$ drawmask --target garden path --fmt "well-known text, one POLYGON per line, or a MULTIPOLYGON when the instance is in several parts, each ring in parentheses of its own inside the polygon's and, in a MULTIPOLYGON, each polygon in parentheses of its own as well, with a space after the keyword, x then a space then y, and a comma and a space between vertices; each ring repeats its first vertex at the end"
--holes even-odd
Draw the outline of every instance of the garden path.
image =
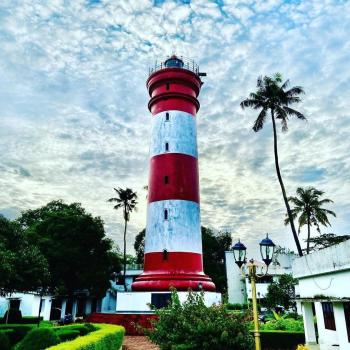
POLYGON ((143 336, 125 336, 124 339, 123 346, 123 350, 159 350, 160 348, 156 345, 150 342, 147 337, 143 336))

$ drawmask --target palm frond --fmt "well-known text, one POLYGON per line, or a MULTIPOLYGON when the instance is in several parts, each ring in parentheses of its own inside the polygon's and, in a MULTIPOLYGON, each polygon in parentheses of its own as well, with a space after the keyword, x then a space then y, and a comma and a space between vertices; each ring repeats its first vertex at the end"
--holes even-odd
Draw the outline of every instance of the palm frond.
POLYGON ((306 117, 301 113, 300 112, 293 109, 289 107, 285 106, 283 106, 283 109, 287 115, 294 116, 295 116, 300 119, 302 120, 306 120, 306 117))
POLYGON ((263 102, 257 99, 253 99, 249 98, 244 100, 240 103, 241 108, 244 109, 248 107, 250 107, 256 109, 264 107, 263 102))
POLYGON ((300 86, 296 86, 286 91, 285 92, 286 96, 289 97, 294 97, 301 94, 305 94, 304 89, 300 86))
POLYGON ((263 108, 259 114, 254 124, 253 129, 256 133, 257 132, 263 128, 264 123, 266 119, 267 109, 265 108, 263 108))

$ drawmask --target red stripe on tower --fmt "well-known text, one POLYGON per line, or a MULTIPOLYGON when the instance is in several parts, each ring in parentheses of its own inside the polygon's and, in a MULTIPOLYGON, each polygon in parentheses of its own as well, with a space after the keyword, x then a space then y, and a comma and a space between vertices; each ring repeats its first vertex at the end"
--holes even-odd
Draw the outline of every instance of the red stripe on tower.
POLYGON ((181 291, 186 289, 214 291, 215 286, 209 277, 204 274, 203 269, 200 223, 199 192, 197 148, 195 116, 200 106, 197 98, 202 84, 197 66, 192 62, 185 62, 177 57, 173 56, 152 71, 147 81, 147 85, 151 99, 148 105, 154 119, 153 126, 150 167, 147 223, 145 243, 144 271, 132 285, 133 291, 161 291, 168 290, 172 286, 181 291))

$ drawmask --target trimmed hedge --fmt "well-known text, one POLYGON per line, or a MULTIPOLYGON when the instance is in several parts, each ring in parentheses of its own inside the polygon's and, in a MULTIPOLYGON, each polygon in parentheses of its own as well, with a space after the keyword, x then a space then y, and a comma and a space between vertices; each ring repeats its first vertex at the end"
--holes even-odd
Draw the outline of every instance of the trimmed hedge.
POLYGON ((34 325, 30 325, 12 324, 3 324, 1 325, 0 326, 0 331, 5 330, 13 330, 13 332, 7 334, 10 340, 10 343, 13 345, 19 342, 33 329, 34 325))
POLYGON ((8 335, 8 333, 12 330, 2 330, 4 331, 0 331, 0 345, 2 350, 10 350, 10 341, 8 335))
POLYGON ((304 332, 290 332, 274 330, 260 330, 262 350, 272 350, 278 349, 291 350, 295 350, 299 344, 305 344, 305 336, 304 332))
POLYGON ((56 335, 59 337, 60 341, 61 342, 70 341, 80 336, 80 332, 78 330, 64 329, 57 329, 59 330, 55 331, 56 335))
POLYGON ((15 350, 42 350, 46 348, 59 343, 60 341, 53 328, 34 328, 25 336, 21 342, 16 345, 15 350))
POLYGON ((120 348, 122 344, 125 331, 124 327, 108 324, 99 324, 94 326, 98 329, 92 332, 85 336, 79 337, 72 341, 62 343, 48 348, 47 350, 116 350, 120 348))

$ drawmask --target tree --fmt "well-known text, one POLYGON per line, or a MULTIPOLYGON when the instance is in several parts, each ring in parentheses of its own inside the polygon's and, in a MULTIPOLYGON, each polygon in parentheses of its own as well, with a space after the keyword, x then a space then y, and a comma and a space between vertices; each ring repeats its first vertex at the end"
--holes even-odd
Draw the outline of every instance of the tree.
MULTIPOLYGON (((332 211, 322 208, 323 204, 333 203, 333 201, 327 198, 321 199, 324 194, 324 192, 317 189, 313 187, 308 187, 304 188, 298 187, 296 191, 297 196, 288 198, 288 201, 292 203, 295 206, 291 210, 293 221, 298 217, 298 224, 299 222, 298 233, 300 233, 301 226, 307 225, 307 246, 306 253, 308 254, 310 250, 310 245, 311 225, 315 225, 317 227, 317 231, 320 232, 320 224, 324 226, 331 226, 327 215, 331 215, 336 217, 336 214, 332 211)), ((288 224, 290 222, 290 218, 287 216, 285 220, 285 224, 288 224)))
POLYGON ((47 287, 53 294, 73 296, 76 291, 86 291, 97 297, 103 297, 110 284, 111 273, 120 271, 120 262, 117 253, 113 251, 113 242, 106 237, 102 220, 98 217, 94 217, 85 211, 79 203, 66 204, 61 201, 53 201, 42 207, 35 210, 29 210, 23 213, 18 221, 25 232, 27 238, 30 242, 38 247, 48 262, 51 277, 47 287))
POLYGON ((161 349, 166 350, 228 350, 232 349, 239 350, 244 350, 251 349, 253 345, 253 339, 249 331, 247 323, 242 314, 228 313, 224 305, 215 305, 208 307, 204 304, 203 294, 197 294, 190 292, 185 302, 180 302, 178 294, 173 291, 170 304, 166 307, 155 311, 158 318, 154 323, 154 327, 151 331, 147 331, 148 335, 153 342, 159 345, 161 349))
POLYGON ((140 264, 142 264, 144 260, 144 253, 145 239, 145 235, 146 231, 144 228, 142 231, 138 233, 138 234, 135 238, 134 247, 136 254, 137 263, 140 264))
MULTIPOLYGON (((215 284, 218 291, 222 293, 226 291, 227 286, 225 260, 225 251, 229 250, 232 244, 232 239, 230 233, 226 232, 220 232, 215 234, 213 230, 205 227, 201 227, 202 238, 204 270, 212 279, 215 284)), ((145 228, 136 236, 134 246, 139 264, 143 262, 144 250, 145 228)))
POLYGON ((18 223, 11 221, 0 215, 0 295, 3 296, 16 291, 21 292, 36 291, 39 287, 43 287, 47 284, 49 277, 48 262, 37 247, 28 241, 22 229, 18 223))
POLYGON ((311 238, 309 239, 310 247, 310 251, 313 251, 323 249, 340 243, 350 239, 350 235, 337 235, 330 233, 328 234, 321 234, 320 236, 311 238), (310 245, 313 244, 313 246, 310 245))
POLYGON ((123 261, 123 270, 124 286, 125 292, 127 289, 125 278, 126 272, 126 240, 127 224, 130 218, 130 213, 134 210, 136 210, 137 200, 137 196, 136 192, 134 192, 129 188, 124 189, 118 188, 119 189, 114 188, 118 196, 109 199, 108 202, 115 202, 116 204, 114 207, 115 210, 122 209, 123 211, 124 224, 123 249, 124 258, 123 261))
POLYGON ((287 123, 290 116, 294 116, 302 120, 306 120, 305 116, 301 113, 289 107, 292 103, 299 103, 302 99, 298 96, 304 93, 303 87, 296 86, 286 90, 289 85, 289 79, 282 84, 282 78, 281 74, 277 73, 272 77, 259 77, 257 81, 257 91, 250 93, 249 97, 241 102, 242 109, 250 107, 256 110, 261 109, 259 114, 254 124, 253 129, 256 132, 262 129, 266 121, 266 118, 269 111, 271 112, 271 116, 273 129, 274 149, 275 166, 278 179, 281 189, 288 216, 290 221, 289 222, 299 255, 302 256, 302 251, 296 230, 294 224, 290 207, 289 205, 285 188, 282 178, 279 165, 277 138, 276 123, 276 119, 280 119, 282 126, 282 131, 285 132, 289 129, 287 123))
POLYGON ((266 295, 264 303, 267 307, 272 308, 278 305, 282 305, 285 309, 289 309, 294 304, 295 294, 295 285, 297 284, 297 280, 293 278, 291 274, 284 274, 280 276, 279 280, 271 283, 268 287, 268 291, 266 295))

